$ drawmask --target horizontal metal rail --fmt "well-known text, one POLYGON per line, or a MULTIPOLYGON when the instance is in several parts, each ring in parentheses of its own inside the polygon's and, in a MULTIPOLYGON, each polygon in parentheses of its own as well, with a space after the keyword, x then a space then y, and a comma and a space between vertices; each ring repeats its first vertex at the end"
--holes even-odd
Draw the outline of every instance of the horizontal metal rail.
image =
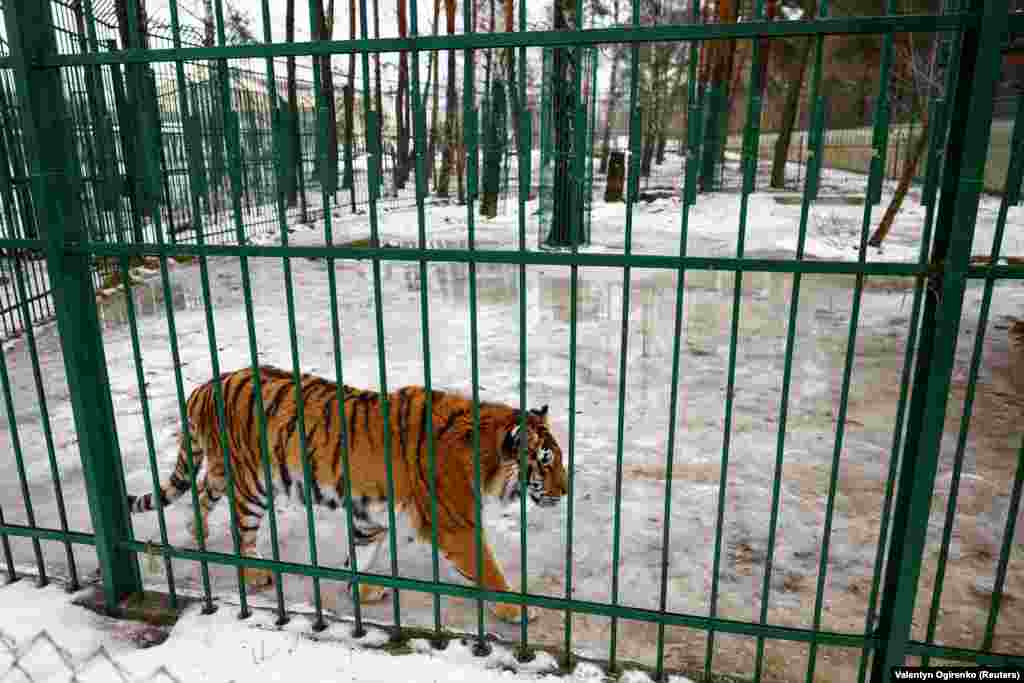
MULTIPOLYGON (((666 25, 566 31, 541 31, 498 33, 477 33, 449 36, 421 36, 413 38, 389 38, 236 45, 220 47, 140 50, 136 49, 84 54, 53 54, 37 65, 46 68, 94 64, 120 64, 219 59, 232 59, 341 54, 357 54, 417 51, 461 50, 483 48, 585 46, 618 43, 636 44, 675 41, 697 41, 826 35, 921 33, 961 30, 978 25, 979 18, 972 13, 951 13, 942 15, 913 15, 878 17, 847 17, 805 21, 755 21, 732 24, 700 24, 666 25)), ((0 67, 6 67, 7 58, 0 58, 0 67)))
MULTIPOLYGON (((622 606, 515 592, 504 593, 477 589, 473 586, 360 573, 359 582, 452 597, 498 600, 551 609, 565 610, 602 616, 615 616, 631 620, 713 630, 721 632, 797 642, 817 642, 821 645, 873 649, 878 645, 875 638, 858 635, 743 622, 622 606)), ((219 565, 275 569, 284 574, 345 581, 352 577, 352 572, 343 569, 247 557, 209 551, 204 552, 132 541, 124 543, 125 547, 137 552, 149 552, 189 561, 207 560, 219 565)), ((908 654, 974 662, 981 665, 998 666, 1024 666, 1024 656, 1007 653, 988 653, 970 649, 934 645, 911 641, 908 645, 908 654)), ((12 524, 0 525, 0 533, 12 536, 55 541, 67 541, 81 545, 95 545, 93 534, 12 524)))

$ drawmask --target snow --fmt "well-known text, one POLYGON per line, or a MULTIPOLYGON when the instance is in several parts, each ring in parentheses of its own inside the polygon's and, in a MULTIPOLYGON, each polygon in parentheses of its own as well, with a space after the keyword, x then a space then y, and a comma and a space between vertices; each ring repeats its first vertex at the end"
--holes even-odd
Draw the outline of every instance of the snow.
MULTIPOLYGON (((304 681, 375 683, 461 681, 485 683, 601 681, 607 677, 592 664, 582 663, 569 675, 560 675, 556 661, 544 652, 530 662, 520 663, 509 649, 494 643, 487 657, 474 656, 470 642, 455 640, 440 651, 421 638, 409 641, 407 653, 391 654, 383 649, 389 638, 383 630, 371 627, 361 639, 351 637, 351 623, 331 622, 325 630, 315 633, 310 615, 296 614, 282 627, 277 626, 275 613, 258 609, 246 620, 238 620, 236 609, 226 604, 211 615, 203 615, 199 603, 186 608, 173 626, 155 626, 109 618, 81 606, 93 600, 91 588, 72 594, 56 584, 39 588, 27 579, 0 588, 0 680, 27 680, 39 683, 67 681, 73 673, 80 682, 125 680, 134 683, 175 680, 214 683, 245 680, 260 683, 293 679, 299 671, 304 681)), ((621 680, 637 683, 650 683, 649 675, 630 669, 621 680)), ((672 676, 673 683, 685 683, 685 678, 672 676)))
MULTIPOLYGON (((573 575, 573 598, 610 603, 624 277, 618 268, 580 267, 578 305, 573 556, 567 564, 568 522, 564 507, 527 510, 527 590, 564 598, 567 566, 573 575)), ((805 275, 800 294, 768 619, 773 624, 809 628, 812 621, 839 398, 852 308, 853 276, 805 275)), ((912 280, 870 279, 861 304, 824 595, 823 629, 860 634, 864 628, 911 308, 912 280)), ((726 271, 687 271, 684 293, 677 422, 674 438, 667 609, 702 616, 710 611, 734 280, 726 271)), ((756 622, 760 616, 792 279, 787 274, 747 272, 743 280, 717 615, 756 622)), ((658 609, 677 280, 672 271, 632 268, 630 282, 618 600, 623 605, 658 609)), ((1014 280, 996 285, 975 412, 965 451, 965 471, 942 607, 959 618, 940 621, 939 637, 947 644, 973 648, 985 628, 987 602, 972 597, 995 571, 1020 439, 1012 411, 1011 351, 1005 330, 1024 305, 1024 290, 1014 280)), ((532 265, 526 271, 527 400, 530 405, 548 404, 564 451, 568 449, 570 268, 532 265)), ((515 265, 477 265, 480 399, 517 403, 519 394, 519 271, 515 265)), ((174 466, 179 415, 169 331, 159 276, 134 288, 155 459, 162 477, 174 466)), ((128 491, 150 491, 149 448, 123 296, 100 302, 105 348, 128 491)), ((471 391, 468 269, 464 263, 438 262, 428 264, 431 371, 435 387, 471 391)), ((380 266, 388 389, 424 382, 419 264, 383 261, 380 266)), ((372 268, 367 261, 335 261, 344 382, 373 389, 380 385, 372 268)), ((46 404, 71 529, 89 532, 91 527, 56 326, 36 328, 46 404)), ((60 527, 31 363, 24 337, 5 346, 28 488, 40 526, 60 527)), ((324 259, 291 259, 300 368, 335 379, 327 264, 324 259)), ((855 260, 865 206, 836 200, 863 194, 863 177, 830 171, 809 214, 805 258, 855 260)), ((211 376, 210 343, 196 262, 171 267, 172 301, 185 393, 211 376)), ((249 258, 259 362, 291 368, 289 324, 281 258, 249 258)), ((631 248, 634 254, 679 254, 681 160, 672 156, 641 189, 671 188, 666 197, 634 205, 631 248)), ((233 258, 210 258, 217 351, 222 371, 251 364, 239 261, 233 258)), ((792 258, 802 208, 761 184, 749 200, 745 256, 771 259, 792 258)), ((692 256, 736 256, 740 195, 723 191, 700 196, 689 214, 687 253, 692 256)), ((967 294, 939 476, 949 475, 983 287, 972 281, 967 294)), ((925 213, 912 191, 883 248, 866 250, 868 262, 915 262, 925 213)), ((521 571, 519 510, 485 509, 488 532, 511 585, 519 588, 521 571)), ((625 205, 605 205, 595 187, 590 253, 623 253, 625 246, 625 205)), ((436 249, 466 246, 467 208, 433 201, 427 206, 427 237, 436 249)), ((482 249, 518 248, 517 202, 508 200, 495 220, 474 216, 476 246, 482 249)), ((304 509, 281 507, 278 519, 281 559, 305 563, 310 560, 304 509)), ((337 516, 318 510, 315 527, 319 563, 340 567, 345 559, 344 525, 337 516)), ((684 629, 667 629, 669 668, 696 671, 703 666, 704 636, 684 629)), ((609 655, 608 619, 576 615, 572 641, 579 654, 601 660, 609 655)), ((655 626, 622 621, 618 656, 653 665, 655 626)), ((1024 600, 1005 600, 995 641, 997 651, 1023 651, 1024 600)), ((381 240, 411 246, 418 240, 414 208, 380 211, 381 240)), ((716 671, 748 673, 753 643, 747 638, 716 637, 716 671)), ((404 577, 431 579, 430 547, 407 543, 404 528, 398 538, 398 567, 404 577)), ((560 647, 565 622, 561 613, 538 609, 530 643, 560 647)), ((985 195, 979 207, 973 253, 986 254, 991 246, 999 200, 985 195)), ((924 576, 932 580, 949 485, 939 488, 932 514, 924 576)), ((331 218, 335 243, 368 237, 368 218, 339 209, 331 218)), ((442 599, 445 628, 473 632, 477 623, 472 601, 442 599)), ((431 627, 431 596, 402 592, 403 623, 431 627)), ((188 498, 167 511, 169 543, 190 548, 188 498)), ((7 523, 27 523, 20 488, 10 485, 0 498, 7 523)), ((324 607, 343 618, 352 613, 343 585, 322 583, 324 607)), ((311 581, 289 575, 283 587, 289 607, 312 602, 311 581)), ((224 601, 237 593, 234 570, 210 566, 215 594, 224 601)), ((231 551, 224 506, 211 517, 211 550, 231 551)), ((1003 254, 1021 254, 1021 209, 1011 207, 1003 254)), ((323 244, 323 224, 293 224, 290 245, 323 244)), ((199 590, 198 566, 175 560, 174 579, 183 590, 199 590)), ((1021 596, 1020 522, 1006 588, 1021 596)), ((138 540, 159 540, 156 514, 132 518, 138 540)), ((52 541, 42 543, 49 571, 66 574, 65 555, 52 541)), ((769 647, 783 662, 807 657, 799 644, 775 643, 769 647)), ((519 627, 496 622, 488 612, 487 629, 504 640, 518 639, 519 627)), ((835 671, 857 671, 857 652, 840 651, 830 663, 835 671)), ((536 201, 527 205, 527 249, 537 249, 536 201)), ((79 574, 87 576, 97 567, 93 550, 76 547, 79 574)), ((391 603, 365 606, 367 619, 390 620, 391 603)), ((2 481, 20 481, 13 457, 0 459, 2 481)), ((166 591, 166 578, 159 567, 145 575, 148 587, 166 591)), ((32 562, 31 544, 11 539, 18 561, 32 562)), ((0 447, 10 452, 11 428, 0 419, 0 447)), ((926 624, 930 590, 921 589, 917 605, 926 624)), ((261 608, 273 605, 273 593, 252 597, 261 608)), ((260 548, 269 557, 270 541, 265 524, 260 548)), ((252 240, 259 245, 280 243, 273 234, 252 240)), ((442 563, 443 580, 461 581, 442 563)))

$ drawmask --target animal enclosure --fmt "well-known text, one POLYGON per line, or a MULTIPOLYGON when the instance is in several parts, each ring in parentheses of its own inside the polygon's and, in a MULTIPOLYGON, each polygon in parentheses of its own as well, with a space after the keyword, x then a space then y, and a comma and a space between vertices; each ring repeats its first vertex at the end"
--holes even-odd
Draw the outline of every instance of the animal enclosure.
MULTIPOLYGON (((73 586, 99 579, 109 611, 145 588, 218 609, 310 615, 315 630, 334 618, 387 625, 396 640, 424 633, 436 644, 463 634, 484 654, 492 637, 514 643, 523 661, 547 649, 567 668, 584 659, 701 679, 881 681, 904 662, 1024 665, 1024 442, 1018 406, 1024 384, 1018 259, 1024 119, 994 123, 993 102, 1007 35, 1024 27, 1004 0, 945 3, 933 12, 885 1, 877 14, 838 13, 822 0, 808 16, 770 16, 758 0, 733 22, 713 21, 696 2, 666 3, 652 19, 636 0, 616 23, 579 3, 556 3, 550 25, 535 31, 524 0, 506 31, 482 30, 483 10, 466 2, 455 31, 430 33, 416 0, 397 3, 409 20, 398 36, 370 27, 378 13, 360 0, 350 34, 330 37, 311 19, 304 41, 284 41, 265 0, 252 40, 229 42, 223 2, 215 0, 211 37, 185 23, 177 0, 166 0, 166 22, 140 26, 134 0, 121 27, 102 0, 0 0, 0 250, 0 323, 3 327, 0 533, 7 576, 58 577, 73 586), (126 494, 158 493, 174 467, 189 392, 226 371, 272 366, 382 393, 381 420, 390 415, 387 392, 407 384, 461 392, 472 400, 476 548, 486 534, 513 588, 500 594, 450 572, 436 543, 410 544, 391 495, 394 455, 385 444, 386 570, 368 573, 345 563, 354 547, 352 509, 315 508, 304 441, 300 503, 268 512, 258 557, 242 556, 233 513, 211 517, 209 536, 192 541, 198 482, 176 504, 131 517, 126 494), (558 507, 483 505, 479 405, 488 401, 529 409, 546 404, 568 470, 568 492, 558 507), (828 167, 829 91, 823 62, 830 44, 849 37, 872 43, 872 154, 857 167, 828 167), (902 46, 928 56, 927 125, 918 127, 924 160, 883 249, 869 244, 869 231, 900 188, 886 173, 894 115, 889 95, 902 46), (787 42, 809 49, 801 160, 782 159, 784 188, 774 190, 761 127, 770 50, 787 42), (608 147, 625 153, 624 202, 602 202, 601 137, 618 115, 623 137, 608 147), (658 164, 643 140, 657 140, 658 92, 678 90, 683 133, 658 164), (992 129, 1010 140, 1002 192, 982 193, 992 129), (708 77, 731 41, 748 47, 733 83, 708 77), (484 607, 497 602, 527 606, 537 620, 500 623, 484 607), (271 572, 274 587, 257 593, 241 579, 246 568, 271 572), (348 582, 390 590, 384 603, 364 603, 348 582), (664 45, 677 51, 676 85, 656 65, 664 45), (729 116, 743 121, 740 145, 727 145, 729 116), (296 104, 289 103, 288 58, 297 59, 296 104), (627 75, 619 92, 609 85, 612 62, 627 75)), ((348 471, 348 446, 338 448, 338 469, 348 471)), ((262 407, 252 417, 262 431, 269 417, 262 407)))

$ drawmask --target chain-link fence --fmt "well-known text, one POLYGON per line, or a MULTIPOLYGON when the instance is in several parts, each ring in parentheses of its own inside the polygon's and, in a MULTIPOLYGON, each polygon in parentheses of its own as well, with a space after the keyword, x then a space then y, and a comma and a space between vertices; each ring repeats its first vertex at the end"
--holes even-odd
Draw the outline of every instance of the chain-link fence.
POLYGON ((4 683, 40 683, 59 680, 69 683, 89 683, 101 681, 108 683, 184 683, 183 679, 175 675, 165 666, 161 665, 148 674, 139 675, 128 670, 102 644, 87 655, 76 655, 64 646, 45 629, 30 638, 19 640, 0 629, 0 680, 4 683))

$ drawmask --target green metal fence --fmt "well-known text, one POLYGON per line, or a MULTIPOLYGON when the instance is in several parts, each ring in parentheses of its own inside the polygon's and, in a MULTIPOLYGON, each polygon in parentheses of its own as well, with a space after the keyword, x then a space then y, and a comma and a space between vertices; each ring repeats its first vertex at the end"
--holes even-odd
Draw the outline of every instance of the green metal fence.
MULTIPOLYGON (((45 583, 54 570, 43 549, 58 544, 71 585, 81 584, 84 552, 93 549, 109 611, 144 587, 138 556, 162 558, 171 603, 182 597, 181 573, 199 571, 196 591, 207 609, 236 598, 242 618, 255 608, 241 569, 269 569, 277 579, 273 602, 281 623, 289 618, 282 579, 309 578, 316 630, 325 624, 324 585, 349 580, 392 589, 390 613, 373 613, 354 596, 355 633, 371 618, 390 621, 396 641, 409 635, 409 606, 429 595, 430 635, 440 648, 452 627, 441 607, 471 600, 477 653, 488 651, 484 600, 522 604, 561 620, 557 636, 523 619, 513 635, 524 659, 538 646, 558 650, 566 667, 583 657, 578 645, 598 618, 607 649, 597 656, 613 671, 635 658, 659 675, 676 668, 707 681, 717 674, 776 679, 885 681, 890 667, 920 660, 1022 666, 1019 599, 1007 591, 1021 565, 1018 521, 1024 480, 1024 443, 1012 419, 1006 437, 1021 445, 1006 472, 1001 517, 985 596, 984 627, 969 644, 952 637, 942 592, 955 558, 959 486, 980 445, 967 447, 993 298, 1021 278, 1021 269, 999 262, 1009 209, 1018 202, 1024 145, 1014 144, 987 265, 970 261, 1004 36, 1024 26, 1003 0, 974 0, 932 15, 894 13, 878 17, 832 17, 824 0, 812 19, 766 22, 761 0, 753 16, 734 24, 701 23, 696 2, 682 9, 686 20, 648 22, 635 0, 628 25, 608 28, 586 23, 581 0, 570 24, 551 31, 527 31, 525 0, 519 1, 516 32, 423 36, 416 0, 409 0, 410 37, 370 38, 367 2, 360 0, 358 39, 286 43, 272 41, 269 0, 262 0, 263 42, 227 46, 222 3, 216 0, 216 46, 188 46, 175 0, 169 1, 169 40, 140 48, 140 27, 129 21, 129 48, 117 50, 88 0, 78 3, 85 32, 69 29, 68 3, 5 0, 0 75, 4 154, 0 167, 1 249, 34 256, 12 259, 0 297, 18 291, 3 315, 19 316, 26 336, 28 370, 5 354, 0 369, 10 451, 4 470, 18 485, 24 516, 0 508, 0 535, 9 579, 19 577, 16 543, 28 538, 34 573, 45 583), (221 375, 223 346, 237 344, 252 367, 279 356, 297 377, 303 368, 299 345, 313 346, 296 315, 313 286, 292 274, 304 258, 325 262, 331 336, 319 346, 340 387, 345 376, 373 377, 385 396, 399 364, 418 363, 428 391, 442 359, 429 330, 447 322, 433 307, 453 290, 468 309, 467 383, 472 387, 475 505, 482 521, 480 478, 481 307, 508 295, 518 312, 518 336, 492 356, 516 371, 514 404, 531 405, 526 346, 550 321, 531 319, 528 278, 544 277, 538 297, 555 296, 551 272, 566 271, 566 380, 562 389, 569 492, 562 509, 564 574, 549 591, 531 581, 526 498, 517 508, 520 584, 506 593, 441 580, 435 528, 428 579, 409 575, 399 561, 389 440, 383 440, 387 477, 390 571, 373 575, 326 560, 333 544, 318 535, 310 493, 310 460, 303 441, 305 560, 285 560, 270 496, 271 559, 240 556, 230 467, 231 552, 171 544, 166 510, 159 506, 157 541, 138 539, 126 508, 126 452, 139 450, 155 492, 160 474, 156 445, 164 428, 189 430, 183 406, 189 384, 221 375), (750 205, 758 184, 761 37, 808 36, 815 46, 810 88, 812 158, 820 158, 827 102, 820 94, 825 39, 845 35, 876 35, 881 44, 874 140, 856 259, 824 261, 806 254, 820 167, 807 163, 793 258, 750 257, 744 243, 759 227, 750 205), (323 212, 321 242, 290 244, 294 210, 286 205, 287 174, 279 57, 356 54, 360 68, 359 127, 367 134, 367 246, 340 245, 332 211, 323 212), (770 605, 782 577, 772 572, 783 540, 794 432, 805 415, 794 413, 797 331, 815 282, 832 277, 852 282, 849 317, 837 360, 840 379, 827 407, 831 456, 818 463, 823 501, 818 553, 805 558, 815 579, 808 620, 794 623, 770 605), (902 262, 869 261, 866 242, 885 167, 888 127, 887 94, 896 36, 910 34, 939 41, 950 48, 921 199, 926 208, 917 258, 902 262), (707 116, 696 73, 700 46, 724 39, 753 40, 740 177, 738 238, 734 255, 690 254, 707 116), (637 238, 649 227, 638 215, 641 49, 689 40, 687 151, 682 163, 677 250, 636 253, 637 238), (778 328, 779 414, 757 428, 775 457, 755 465, 771 482, 766 546, 755 553, 724 538, 730 498, 730 472, 745 460, 738 444, 745 381, 739 347, 747 286, 766 281, 781 289, 786 312, 759 331, 778 328), (885 495, 865 510, 842 491, 861 309, 877 282, 911 282, 901 361, 884 381, 898 400, 881 427, 891 441, 878 451, 885 495), (645 529, 657 549, 646 607, 623 598, 639 579, 619 576, 634 544, 624 531, 638 510, 622 506, 636 466, 631 423, 638 398, 629 380, 636 288, 645 298, 644 327, 671 317, 664 449, 658 448, 660 508, 645 529), (695 540, 679 513, 680 434, 695 424, 678 418, 693 393, 686 379, 708 351, 692 349, 695 283, 724 276, 728 315, 722 401, 711 418, 717 451, 706 454, 715 518, 709 537, 695 540), (420 60, 438 51, 458 51, 464 68, 459 96, 467 172, 466 242, 453 247, 428 242, 426 121, 420 60), (515 55, 521 144, 509 158, 519 184, 511 249, 478 239, 480 123, 477 52, 507 48, 515 55), (589 187, 596 83, 587 48, 611 42, 628 45, 630 131, 627 188, 616 248, 587 249, 597 241, 582 188, 589 187), (369 77, 373 54, 405 51, 410 56, 414 164, 415 241, 394 247, 381 244, 383 146, 369 77), (620 277, 618 346, 609 352, 607 382, 615 396, 608 442, 576 433, 586 405, 576 390, 595 369, 595 339, 579 331, 592 310, 592 273, 620 277), (830 574, 840 515, 876 524, 869 572, 853 598, 855 619, 830 620, 830 574), (574 215, 552 252, 527 248, 532 148, 538 121, 568 120, 542 152, 563 165, 564 182, 535 226, 543 238, 552 214, 574 215), (562 101, 548 117, 527 107, 527 57, 574 53, 574 81, 544 84, 562 101), (106 341, 95 298, 98 258, 126 284, 127 352, 106 341), (699 589, 705 610, 676 609, 670 567, 680 556, 708 551, 712 564, 699 589), (148 373, 154 357, 134 291, 146 286, 157 290, 173 377, 148 373), (195 259, 202 335, 179 338, 176 261, 195 259), (59 348, 74 439, 53 428, 43 344, 59 348), (761 570, 744 618, 726 604, 722 574, 748 552, 761 570), (389 307, 402 305, 421 327, 420 358, 398 357, 386 335, 389 307), (577 559, 611 556, 605 599, 583 599, 577 559), (928 537, 945 436, 955 441, 938 539, 928 537), (130 371, 145 446, 125 440, 120 376, 130 371), (578 495, 584 464, 598 449, 615 450, 601 490, 578 495), (611 503, 609 547, 582 543, 597 497, 611 503), (242 309, 227 335, 215 306, 231 282, 241 293, 242 309), (57 336, 36 336, 37 298, 50 289, 57 336), (962 319, 975 327, 966 381, 955 378, 962 319), (353 306, 349 267, 368 262, 369 301, 353 306), (265 315, 287 311, 283 348, 267 348, 265 315), (140 257, 155 259, 158 285, 137 285, 129 271, 140 257), (183 358, 197 346, 209 351, 209 372, 188 376, 183 358), (352 339, 375 350, 373 369, 351 368, 352 339), (216 590, 215 572, 236 569, 237 592, 229 599, 216 590), (410 296, 383 294, 392 269, 403 268, 410 296), (283 291, 253 276, 267 263, 282 265, 283 291), (42 523, 32 500, 53 496, 57 522, 42 523), (280 245, 253 244, 253 229, 277 229, 280 245), (40 417, 39 435, 27 439, 25 400, 40 417), (964 390, 958 422, 947 428, 955 388, 964 390), (365 314, 369 332, 354 328, 345 317, 365 314), (89 511, 82 528, 68 514, 76 505, 89 511), (981 287, 977 317, 964 299, 981 287), (701 657, 672 655, 697 642, 701 657), (747 654, 722 661, 726 650, 747 654), (85 496, 64 495, 74 484, 85 496)), ((312 64, 312 113, 303 142, 311 179, 325 166, 327 127, 318 61, 312 64)), ((353 534, 351 506, 331 528, 353 534)), ((327 184, 306 187, 329 207, 327 184)), ((265 408, 256 400, 261 439, 266 428, 265 408)), ((429 462, 436 469, 433 435, 427 435, 429 462)), ((398 419, 383 399, 383 424, 398 419)), ((463 25, 477 26, 466 2, 463 25)))

